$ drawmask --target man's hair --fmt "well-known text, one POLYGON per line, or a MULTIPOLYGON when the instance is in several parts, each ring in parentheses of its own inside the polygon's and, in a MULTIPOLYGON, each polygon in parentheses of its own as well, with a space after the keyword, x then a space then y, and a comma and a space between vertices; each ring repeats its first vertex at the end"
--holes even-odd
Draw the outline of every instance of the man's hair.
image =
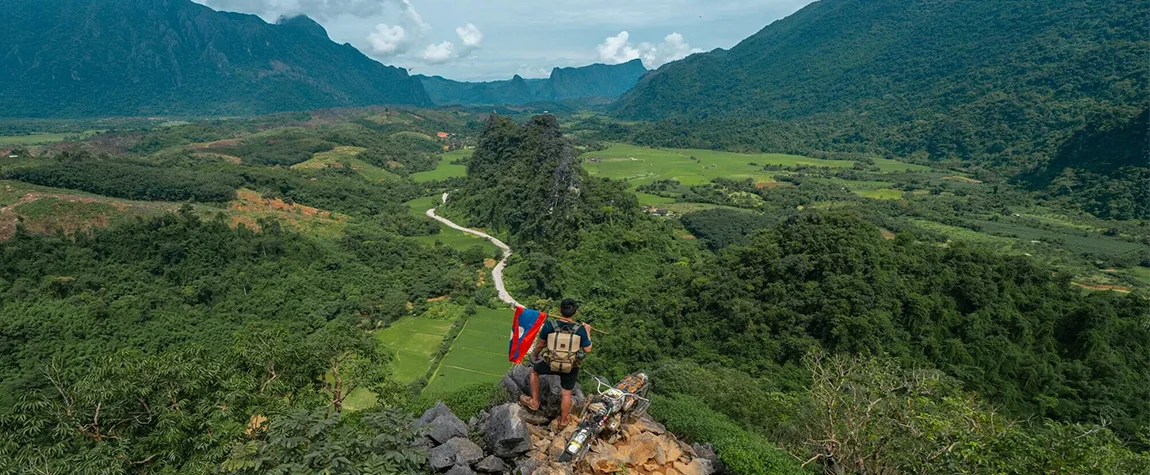
POLYGON ((565 317, 570 317, 575 314, 579 307, 578 303, 574 299, 566 298, 561 302, 560 309, 560 313, 565 317))

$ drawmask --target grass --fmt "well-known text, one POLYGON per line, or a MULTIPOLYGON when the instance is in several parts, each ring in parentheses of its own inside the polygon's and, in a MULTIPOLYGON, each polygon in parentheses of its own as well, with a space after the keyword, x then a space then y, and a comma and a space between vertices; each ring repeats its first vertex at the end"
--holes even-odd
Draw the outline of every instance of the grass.
POLYGON ((873 159, 880 172, 884 173, 901 172, 905 171, 914 172, 928 172, 934 170, 927 166, 907 163, 891 159, 877 157, 873 159))
MULTIPOLYGON (((441 232, 435 235, 415 236, 410 238, 428 245, 434 246, 437 242, 457 250, 464 250, 476 245, 481 246, 487 254, 493 255, 497 249, 495 245, 484 239, 440 224, 441 232)), ((410 207, 410 212, 413 216, 424 217, 427 210, 439 204, 440 196, 430 196, 409 201, 404 203, 410 207)))
POLYGON ((391 181, 400 180, 399 176, 389 171, 355 158, 365 149, 360 147, 340 146, 332 150, 314 154, 312 158, 304 162, 292 166, 293 169, 317 169, 332 166, 340 166, 341 162, 350 164, 352 169, 369 180, 376 181, 391 181))
POLYGON ((471 316, 457 338, 450 351, 423 391, 427 394, 446 393, 477 383, 497 383, 512 365, 507 360, 507 343, 512 312, 509 308, 492 309, 480 306, 477 314, 471 316))
POLYGON ((675 199, 660 196, 647 193, 643 193, 637 192, 636 195, 641 206, 653 206, 670 204, 675 202, 675 199))
POLYGON ((852 191, 858 195, 867 198, 878 199, 899 200, 903 199, 903 191, 892 189, 861 189, 852 191))
POLYGON ((70 137, 77 136, 85 137, 93 134, 97 131, 88 131, 81 133, 41 133, 29 135, 0 136, 0 146, 29 145, 40 145, 49 143, 60 142, 70 137))
POLYGON ((398 320, 388 327, 377 331, 375 336, 379 342, 393 351, 395 355, 392 365, 395 380, 404 383, 410 383, 425 374, 433 354, 439 347, 453 322, 449 320, 440 320, 418 317, 411 317, 398 320))
POLYGON ((474 150, 466 149, 442 153, 439 163, 435 169, 428 171, 414 173, 410 175, 413 180, 417 182, 424 182, 438 180, 442 180, 455 177, 465 177, 467 172, 467 167, 464 165, 456 165, 451 163, 455 161, 464 158, 469 158, 472 154, 474 150))
POLYGON ((769 164, 792 168, 803 166, 822 167, 851 167, 855 162, 840 160, 823 160, 787 154, 746 154, 694 149, 656 149, 616 143, 604 150, 585 153, 581 156, 584 160, 582 165, 590 174, 628 181, 634 185, 640 185, 663 179, 674 179, 685 185, 696 185, 708 183, 715 178, 745 179, 749 178, 757 182, 773 182, 773 173, 762 168, 769 164), (598 163, 590 161, 593 156, 601 159, 598 163))

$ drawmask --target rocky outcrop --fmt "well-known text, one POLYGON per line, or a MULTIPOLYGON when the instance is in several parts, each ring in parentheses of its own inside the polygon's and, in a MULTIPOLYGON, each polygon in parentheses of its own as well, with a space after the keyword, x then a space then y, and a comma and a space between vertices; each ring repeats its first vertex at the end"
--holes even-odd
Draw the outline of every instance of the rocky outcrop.
POLYGON ((524 454, 531 448, 532 444, 531 434, 526 423, 526 410, 517 403, 508 403, 503 405, 492 408, 486 420, 481 423, 488 449, 495 455, 502 458, 513 458, 524 454))
MULTIPOLYGON (((420 444, 429 450, 429 466, 433 471, 450 475, 501 474, 530 475, 605 475, 625 472, 631 475, 711 475, 723 469, 710 445, 689 445, 679 440, 661 424, 645 416, 632 423, 625 423, 616 434, 596 440, 585 457, 576 463, 561 463, 557 460, 576 427, 575 422, 561 429, 556 422, 559 404, 558 379, 547 383, 547 377, 541 378, 541 388, 545 388, 540 411, 529 411, 516 402, 518 395, 527 390, 529 371, 524 367, 517 367, 507 373, 502 383, 511 395, 511 400, 481 412, 466 425, 441 401, 422 415, 417 423, 431 432, 420 444), (474 438, 468 439, 469 428, 474 438)), ((573 406, 577 412, 583 405, 581 401, 573 406)))

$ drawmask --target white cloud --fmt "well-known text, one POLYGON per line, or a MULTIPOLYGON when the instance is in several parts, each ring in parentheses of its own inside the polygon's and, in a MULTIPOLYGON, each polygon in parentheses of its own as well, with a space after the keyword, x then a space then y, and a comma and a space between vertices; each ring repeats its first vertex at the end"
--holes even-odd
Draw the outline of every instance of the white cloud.
POLYGON ((478 48, 482 42, 484 35, 473 23, 469 23, 465 26, 456 28, 456 32, 461 40, 464 47, 472 49, 478 48))
POLYGON ((666 63, 684 58, 691 54, 704 51, 698 48, 692 48, 680 33, 672 33, 666 36, 661 44, 653 44, 644 42, 634 45, 630 43, 630 34, 626 31, 622 31, 618 35, 606 38, 598 47, 599 59, 608 64, 617 64, 641 58, 646 67, 654 69, 659 67, 666 63))
POLYGON ((453 42, 445 41, 441 43, 428 45, 420 54, 420 58, 427 64, 441 64, 457 58, 457 56, 453 42))
POLYGON ((367 39, 372 55, 383 58, 393 56, 404 53, 410 49, 412 43, 412 39, 404 28, 398 25, 392 26, 382 23, 377 25, 375 31, 368 35, 367 39))

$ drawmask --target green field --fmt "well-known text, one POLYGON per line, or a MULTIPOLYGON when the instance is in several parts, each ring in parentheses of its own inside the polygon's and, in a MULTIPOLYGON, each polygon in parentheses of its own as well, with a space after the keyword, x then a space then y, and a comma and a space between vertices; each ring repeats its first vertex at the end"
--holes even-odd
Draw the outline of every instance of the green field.
POLYGON ((876 158, 873 159, 880 172, 885 173, 908 171, 913 172, 927 172, 933 170, 930 167, 921 165, 912 164, 885 158, 876 158))
POLYGON ((654 206, 670 204, 675 202, 675 199, 656 195, 653 194, 637 192, 636 195, 641 206, 654 206))
MULTIPOLYGON (((463 250, 479 244, 487 254, 494 255, 497 249, 495 245, 485 239, 440 224, 441 232, 435 235, 415 236, 409 238, 432 246, 437 242, 457 250, 463 250)), ((404 203, 410 207, 410 214, 427 219, 425 214, 427 210, 439 204, 440 196, 430 196, 409 201, 404 203)))
POLYGON ((866 198, 899 200, 903 199, 903 191, 894 189, 861 189, 852 191, 858 195, 866 198))
POLYGON ((424 392, 433 393, 443 393, 452 391, 473 383, 482 382, 494 383, 500 380, 512 365, 507 359, 508 340, 512 311, 508 308, 492 309, 480 306, 476 315, 471 316, 455 341, 450 352, 443 360, 439 368, 430 380, 424 392))
POLYGON ((449 178, 466 176, 467 168, 465 165, 454 165, 451 162, 464 158, 470 157, 474 150, 462 149, 449 152, 442 154, 439 163, 435 169, 428 171, 414 173, 410 175, 413 180, 417 182, 423 182, 437 180, 441 180, 449 178))
POLYGON ((94 132, 85 132, 81 134, 73 133, 47 133, 28 135, 4 136, 0 136, 0 146, 27 145, 38 145, 63 141, 69 137, 78 135, 85 136, 89 135, 94 132))
POLYGON ((293 169, 317 169, 322 168, 343 162, 351 165, 352 169, 369 180, 376 181, 385 181, 400 180, 399 176, 385 169, 375 166, 355 157, 366 149, 359 147, 341 146, 329 151, 317 153, 309 160, 292 166, 293 169))
POLYGON ((378 341, 396 354, 392 364, 395 379, 400 382, 408 383, 417 379, 425 374, 432 356, 439 347, 454 321, 448 320, 440 320, 418 317, 401 318, 387 328, 379 330, 376 335, 378 341))
POLYGON ((778 165, 786 167, 810 166, 815 167, 851 167, 855 162, 842 160, 823 160, 787 154, 744 154, 709 150, 687 149, 656 149, 616 143, 604 150, 581 154, 582 165, 590 174, 625 180, 636 186, 663 179, 674 179, 685 185, 696 185, 708 183, 715 178, 745 179, 749 178, 757 182, 773 182, 773 173, 762 169, 766 165, 778 165), (593 162, 591 158, 598 158, 600 162, 593 162))

